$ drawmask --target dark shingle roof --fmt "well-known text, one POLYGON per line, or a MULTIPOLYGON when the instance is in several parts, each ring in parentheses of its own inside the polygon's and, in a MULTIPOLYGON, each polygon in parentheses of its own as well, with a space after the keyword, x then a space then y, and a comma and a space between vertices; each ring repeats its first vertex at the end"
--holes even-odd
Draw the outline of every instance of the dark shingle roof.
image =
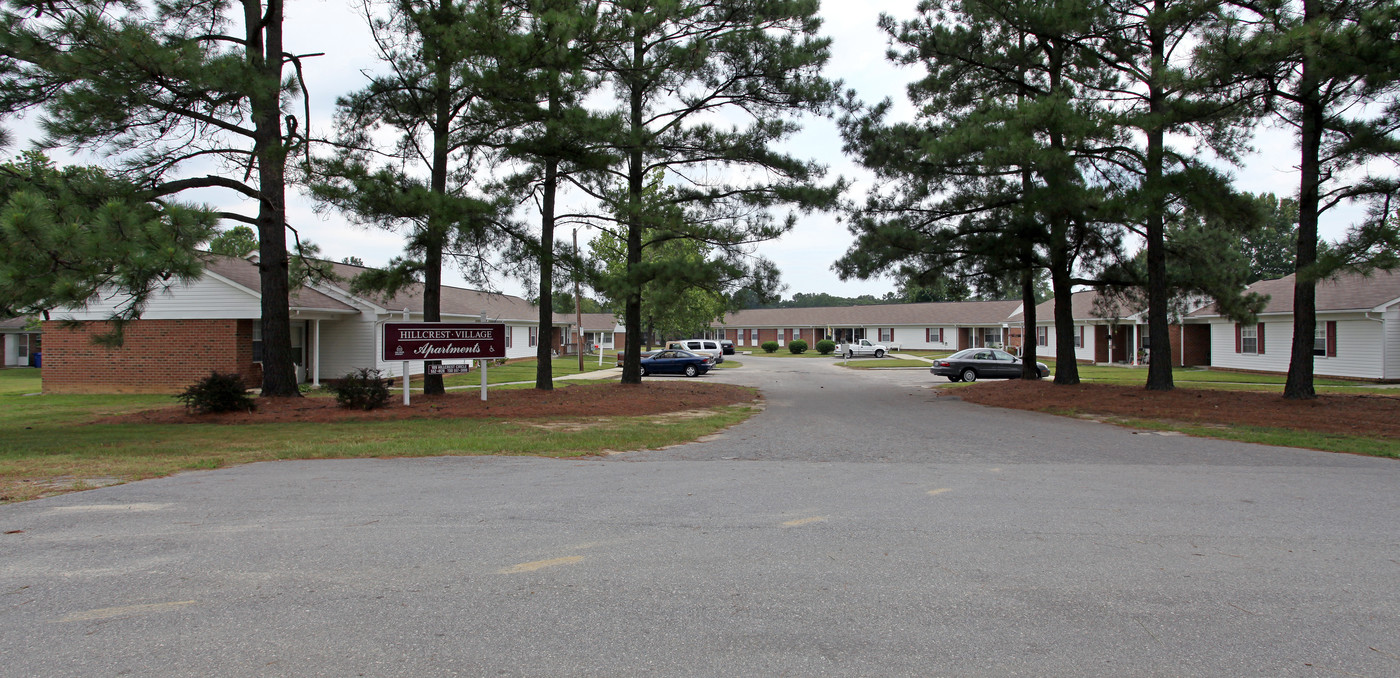
MULTIPOLYGON (((510 295, 472 290, 444 285, 442 289, 441 308, 444 317, 475 318, 484 311, 491 321, 530 321, 538 319, 538 307, 522 298, 510 295)), ((209 254, 207 266, 213 272, 255 292, 260 292, 260 278, 256 264, 246 259, 209 254)), ((423 287, 419 283, 392 296, 376 295, 355 295, 393 312, 407 308, 412 312, 422 313, 423 307, 423 287)), ((316 309, 359 310, 354 307, 316 290, 303 287, 292 292, 291 305, 293 309, 316 309)), ((326 283, 348 294, 350 282, 355 276, 370 269, 341 263, 327 262, 342 280, 326 283)), ((555 313, 554 322, 565 323, 570 322, 571 315, 555 313)))
MULTIPOLYGON (((1378 272, 1370 276, 1355 274, 1345 274, 1333 279, 1321 280, 1316 284, 1316 311, 1368 311, 1400 299, 1400 272, 1378 272)), ((1293 307, 1295 274, 1282 278, 1257 282, 1249 287, 1248 291, 1270 296, 1265 308, 1261 314, 1292 313, 1293 307)), ((1220 315, 1215 306, 1211 305, 1192 313, 1191 317, 1208 317, 1220 315)))
MULTIPOLYGON (((209 255, 205 265, 208 270, 256 293, 261 292, 261 282, 257 264, 243 258, 217 255, 209 255)), ((318 291, 303 287, 291 290, 290 307, 293 310, 321 310, 358 311, 354 307, 318 291)))
MULTIPOLYGON (((620 318, 611 313, 584 313, 582 316, 582 329, 585 331, 613 331, 621 322, 620 318)), ((571 314, 567 314, 571 320, 575 317, 571 314)))
MULTIPOLYGON (((1099 294, 1096 290, 1073 292, 1071 306, 1074 320, 1092 321, 1113 317, 1124 319, 1130 318, 1141 312, 1137 309, 1128 307, 1119 299, 1114 299, 1109 302, 1110 306, 1104 310, 1105 315, 1096 315, 1094 306, 1099 294)), ((1055 301, 1053 298, 1036 306, 1036 324, 1053 323, 1054 319, 1055 301)))
POLYGON ((771 328, 788 327, 936 325, 997 325, 1007 321, 1020 307, 1019 300, 999 301, 932 302, 928 303, 829 307, 767 309, 748 309, 731 313, 721 322, 711 323, 715 326, 771 328))

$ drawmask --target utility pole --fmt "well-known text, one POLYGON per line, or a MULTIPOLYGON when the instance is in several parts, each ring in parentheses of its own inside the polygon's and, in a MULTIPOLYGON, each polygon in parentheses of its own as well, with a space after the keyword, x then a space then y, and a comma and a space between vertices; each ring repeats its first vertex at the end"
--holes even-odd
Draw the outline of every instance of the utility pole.
MULTIPOLYGON (((584 336, 581 318, 581 298, 579 276, 577 268, 575 266, 574 275, 575 301, 576 303, 576 338, 578 358, 578 369, 581 374, 584 370, 584 336)), ((577 227, 573 228, 573 246, 576 260, 578 257, 577 227)), ((601 355, 601 344, 599 348, 601 355)))

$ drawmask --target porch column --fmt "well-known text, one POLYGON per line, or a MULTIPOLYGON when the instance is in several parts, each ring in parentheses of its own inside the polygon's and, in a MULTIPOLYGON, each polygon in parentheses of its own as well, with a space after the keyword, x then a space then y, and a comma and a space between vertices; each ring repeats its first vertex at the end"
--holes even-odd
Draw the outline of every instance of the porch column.
POLYGON ((1131 364, 1135 366, 1140 365, 1139 358, 1140 337, 1139 334, 1139 324, 1134 321, 1133 328, 1133 338, 1131 348, 1131 364))
POLYGON ((321 350, 320 339, 321 319, 316 319, 312 321, 313 325, 313 339, 312 382, 313 386, 319 388, 320 366, 321 350))

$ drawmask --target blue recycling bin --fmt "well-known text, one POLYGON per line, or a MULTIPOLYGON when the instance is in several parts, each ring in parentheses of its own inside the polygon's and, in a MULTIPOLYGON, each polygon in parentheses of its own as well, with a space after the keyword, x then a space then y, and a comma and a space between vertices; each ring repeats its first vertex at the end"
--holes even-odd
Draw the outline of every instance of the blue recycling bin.
POLYGON ((36 352, 31 355, 31 363, 33 367, 38 368, 42 367, 42 352, 36 352))

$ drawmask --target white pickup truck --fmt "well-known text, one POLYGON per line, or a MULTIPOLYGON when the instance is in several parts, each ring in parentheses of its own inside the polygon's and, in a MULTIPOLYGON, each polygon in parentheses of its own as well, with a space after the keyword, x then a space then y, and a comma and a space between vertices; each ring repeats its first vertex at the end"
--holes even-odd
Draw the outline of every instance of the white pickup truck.
MULTIPOLYGON (((875 344, 866 339, 860 339, 858 341, 841 345, 841 353, 845 358, 849 358, 863 356, 872 356, 876 358, 883 358, 889 351, 891 347, 881 344, 875 344)), ((894 346, 894 350, 898 350, 898 346, 894 346)))

